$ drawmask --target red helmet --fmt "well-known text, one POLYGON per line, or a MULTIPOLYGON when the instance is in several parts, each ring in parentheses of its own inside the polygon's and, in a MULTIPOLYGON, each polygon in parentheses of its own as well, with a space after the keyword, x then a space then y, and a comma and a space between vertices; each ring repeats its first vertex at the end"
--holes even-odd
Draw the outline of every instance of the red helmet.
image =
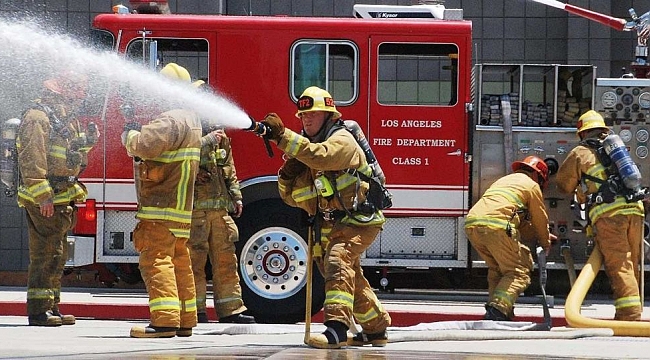
POLYGON ((537 176, 533 179, 539 183, 542 188, 545 188, 548 182, 549 171, 548 166, 542 159, 536 156, 529 156, 521 161, 516 161, 512 163, 512 168, 513 172, 521 169, 526 168, 534 170, 537 176))
POLYGON ((88 77, 84 74, 76 73, 72 71, 64 71, 54 76, 49 78, 42 83, 47 89, 56 94, 72 100, 79 100, 83 99, 87 96, 88 88, 88 77))

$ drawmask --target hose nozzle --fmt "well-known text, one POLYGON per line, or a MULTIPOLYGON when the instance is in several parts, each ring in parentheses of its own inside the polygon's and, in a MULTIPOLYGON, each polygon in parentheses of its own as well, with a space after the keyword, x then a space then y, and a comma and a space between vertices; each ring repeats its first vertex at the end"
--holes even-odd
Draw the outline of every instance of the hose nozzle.
POLYGON ((251 117, 249 116, 251 120, 251 126, 245 129, 245 130, 253 132, 257 135, 263 137, 268 134, 270 134, 270 129, 263 123, 257 121, 251 117))
POLYGON ((273 152, 270 145, 269 140, 269 136, 271 133, 271 131, 264 123, 256 121, 253 117, 249 116, 251 123, 250 127, 243 130, 253 132, 264 140, 266 150, 269 157, 273 157, 273 152))

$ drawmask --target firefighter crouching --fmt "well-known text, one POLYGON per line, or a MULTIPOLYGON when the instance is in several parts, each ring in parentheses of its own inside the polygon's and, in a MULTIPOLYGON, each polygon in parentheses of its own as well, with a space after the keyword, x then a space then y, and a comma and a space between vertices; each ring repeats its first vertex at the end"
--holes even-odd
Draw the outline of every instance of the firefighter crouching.
POLYGON ((581 141, 569 154, 558 170, 557 177, 558 190, 575 195, 580 202, 587 205, 590 227, 587 232, 593 234, 595 242, 603 256, 605 271, 609 279, 614 294, 615 320, 637 321, 641 318, 643 307, 640 299, 639 284, 639 267, 641 243, 643 238, 644 211, 642 202, 634 200, 630 201, 621 193, 608 191, 614 188, 622 190, 625 186, 605 183, 611 172, 609 164, 604 164, 608 159, 598 157, 598 150, 610 132, 599 112, 591 110, 580 116, 577 126, 577 133, 581 141))
MULTIPOLYGON (((242 196, 233 158, 230 140, 222 129, 217 129, 206 120, 202 121, 204 135, 201 141, 201 153, 200 164, 194 188, 194 203, 190 239, 188 243, 196 289, 198 323, 208 323, 206 304, 206 278, 205 267, 209 256, 212 267, 212 278, 215 310, 221 323, 255 323, 254 317, 241 314, 247 310, 243 302, 238 269, 238 263, 234 244, 239 238, 238 229, 232 217, 240 217, 243 210, 242 196)), ((208 85, 199 80, 193 84, 199 87, 208 85)))
MULTIPOLYGON (((182 336, 191 336, 193 327, 197 324, 195 288, 187 243, 190 233, 194 184, 200 157, 201 122, 196 113, 181 109, 174 109, 162 113, 148 124, 140 126, 137 122, 125 123, 122 141, 129 155, 137 159, 134 165, 134 174, 138 204, 137 217, 139 221, 133 233, 134 246, 139 253, 139 266, 149 297, 150 325, 146 327, 133 327, 129 336, 139 338, 152 338, 182 336)), ((191 80, 188 71, 174 63, 169 63, 161 71, 162 75, 187 84, 189 90, 191 80)))
POLYGON ((528 156, 522 161, 517 161, 512 164, 513 173, 500 178, 491 185, 468 213, 465 224, 465 230, 470 242, 486 263, 488 270, 488 287, 489 297, 486 306, 485 320, 509 321, 514 318, 514 306, 519 294, 530 285, 530 274, 533 268, 533 260, 528 246, 522 243, 520 227, 526 225, 548 255, 551 243, 557 239, 555 235, 549 233, 548 218, 542 192, 548 181, 548 168, 543 160, 535 156, 528 156))
POLYGON ((285 128, 280 118, 274 113, 268 114, 263 122, 271 131, 270 138, 288 158, 279 171, 278 187, 281 198, 290 206, 299 207, 315 218, 316 225, 315 240, 322 242, 324 253, 322 258, 325 282, 324 323, 327 327, 324 333, 310 336, 308 345, 318 348, 339 348, 347 344, 358 346, 369 344, 383 347, 387 342, 386 328, 390 325, 391 319, 380 303, 363 274, 359 257, 372 243, 381 230, 385 220, 383 214, 370 206, 362 206, 369 184, 348 170, 370 171, 364 153, 350 133, 344 129, 330 93, 317 87, 308 87, 298 101, 297 117, 301 119, 303 131, 299 134, 285 128), (347 333, 353 318, 362 326, 362 331, 348 342, 347 333))
POLYGON ((19 206, 24 207, 27 215, 30 259, 28 270, 27 301, 28 323, 32 326, 54 326, 75 324, 75 316, 61 314, 59 310, 61 291, 61 279, 67 258, 67 232, 74 226, 76 213, 75 202, 86 198, 87 190, 77 179, 85 164, 87 152, 98 138, 98 132, 87 138, 74 114, 82 104, 87 92, 87 77, 67 71, 45 81, 43 97, 34 101, 33 106, 24 112, 16 139, 18 166, 21 176, 17 199, 19 206))

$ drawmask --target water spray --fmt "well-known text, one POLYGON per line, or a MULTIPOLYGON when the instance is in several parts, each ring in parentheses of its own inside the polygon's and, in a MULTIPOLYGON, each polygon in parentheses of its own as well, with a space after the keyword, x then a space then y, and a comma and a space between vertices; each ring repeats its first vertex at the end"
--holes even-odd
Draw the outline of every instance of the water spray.
POLYGON ((115 95, 113 90, 118 89, 117 95, 131 94, 130 100, 140 108, 157 109, 183 108, 196 112, 200 117, 227 128, 246 129, 250 123, 248 115, 236 105, 224 97, 200 91, 186 84, 169 80, 155 72, 112 52, 96 50, 65 35, 50 32, 39 27, 37 18, 20 21, 14 19, 0 20, 0 40, 3 44, 3 51, 0 55, 0 80, 4 84, 0 99, 5 104, 10 104, 4 110, 11 114, 20 114, 28 101, 39 97, 44 80, 62 73, 71 72, 87 76, 89 80, 88 97, 88 105, 100 108, 99 100, 105 99, 107 94, 115 95), (19 89, 19 91, 9 91, 9 89, 19 89))

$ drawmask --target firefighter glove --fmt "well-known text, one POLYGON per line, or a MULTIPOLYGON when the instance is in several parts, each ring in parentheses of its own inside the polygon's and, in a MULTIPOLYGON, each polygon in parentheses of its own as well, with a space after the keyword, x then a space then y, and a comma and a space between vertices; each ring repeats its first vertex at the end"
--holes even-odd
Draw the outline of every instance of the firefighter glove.
POLYGON ((139 122, 135 121, 129 121, 124 123, 123 131, 127 132, 131 130, 140 131, 142 126, 139 122))
POLYGON ((308 168, 305 164, 294 158, 289 158, 279 170, 279 175, 281 179, 289 180, 293 179, 305 171, 308 168))
POLYGON ((205 146, 210 145, 214 146, 219 144, 223 135, 223 131, 221 130, 215 130, 210 132, 206 135, 201 138, 201 146, 205 146))
POLYGON ((275 141, 277 144, 284 133, 285 128, 283 123, 279 116, 275 113, 270 113, 265 116, 265 118, 262 122, 267 128, 267 134, 264 135, 265 138, 275 141))

